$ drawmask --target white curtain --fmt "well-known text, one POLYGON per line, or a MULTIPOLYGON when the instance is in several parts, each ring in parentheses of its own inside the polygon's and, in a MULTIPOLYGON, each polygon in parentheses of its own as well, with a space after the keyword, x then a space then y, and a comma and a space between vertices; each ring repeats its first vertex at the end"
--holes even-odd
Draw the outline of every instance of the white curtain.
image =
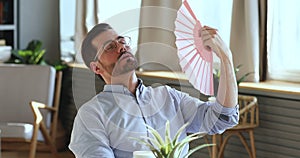
POLYGON ((299 61, 300 55, 299 51, 300 49, 300 12, 299 6, 300 4, 299 0, 287 0, 283 1, 277 0, 269 0, 268 3, 268 39, 273 39, 268 41, 268 60, 269 58, 268 67, 268 76, 270 79, 300 82, 300 65, 299 61))
POLYGON ((254 72, 254 74, 247 77, 247 81, 251 81, 258 82, 259 80, 259 13, 259 9, 258 0, 234 0, 233 3, 232 20, 230 40, 230 48, 232 52, 235 66, 242 64, 241 68, 236 77, 239 78, 243 75, 249 72, 254 72))
MULTIPOLYGON (((177 71, 181 71, 177 54, 177 49, 175 45, 174 27, 174 23, 177 15, 177 11, 183 1, 151 0, 143 0, 141 14, 139 48, 138 54, 138 58, 143 70, 160 70, 177 71)), ((226 43, 229 44, 230 28, 231 18, 232 0, 208 0, 187 0, 190 5, 197 18, 201 21, 202 25, 206 25, 217 28, 221 36, 226 43)))
POLYGON ((132 41, 131 47, 132 47, 134 53, 135 53, 137 46, 138 37, 139 19, 140 12, 141 0, 131 0, 130 3, 128 1, 112 0, 106 1, 108 0, 76 0, 76 13, 75 40, 76 62, 83 62, 80 53, 80 47, 83 39, 86 35, 88 31, 92 29, 92 27, 99 23, 105 22, 110 24, 118 34, 122 35, 126 35, 131 37, 132 41))
POLYGON ((180 1, 153 0, 152 0, 143 0, 141 12, 140 31, 139 43, 137 56, 140 66, 140 70, 155 70, 176 71, 180 71, 179 60, 178 62, 177 51, 175 44, 174 27, 174 22, 176 17, 177 9, 181 3, 180 1))
POLYGON ((98 12, 97 9, 96 5, 98 4, 98 0, 77 0, 76 3, 76 9, 75 28, 75 34, 74 38, 75 42, 76 62, 81 62, 82 64, 82 58, 79 52, 80 52, 80 47, 83 39, 87 33, 92 27, 93 26, 98 23, 97 12, 98 12))

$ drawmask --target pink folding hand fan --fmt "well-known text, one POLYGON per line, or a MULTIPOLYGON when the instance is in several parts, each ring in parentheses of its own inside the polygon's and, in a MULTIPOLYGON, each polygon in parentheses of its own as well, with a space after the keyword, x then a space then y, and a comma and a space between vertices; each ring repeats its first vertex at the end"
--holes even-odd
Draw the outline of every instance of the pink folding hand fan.
POLYGON ((203 43, 200 37, 201 24, 194 14, 187 1, 185 0, 179 9, 177 13, 177 17, 175 23, 175 29, 176 43, 178 50, 178 55, 180 63, 182 70, 188 78, 190 83, 198 90, 202 93, 206 95, 214 95, 213 80, 213 73, 212 69, 213 57, 212 51, 210 51, 204 48, 203 43))

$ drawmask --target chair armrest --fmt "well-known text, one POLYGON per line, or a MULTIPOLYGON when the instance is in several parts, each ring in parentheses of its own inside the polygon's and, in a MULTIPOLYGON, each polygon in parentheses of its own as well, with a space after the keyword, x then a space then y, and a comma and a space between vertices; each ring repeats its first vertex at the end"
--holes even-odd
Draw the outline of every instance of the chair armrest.
POLYGON ((30 106, 33 112, 34 116, 34 129, 32 138, 31 142, 31 146, 30 155, 33 157, 32 155, 34 155, 36 149, 37 143, 37 134, 39 129, 40 129, 46 142, 46 143, 50 145, 50 148, 54 155, 58 154, 57 153, 55 145, 56 127, 56 125, 52 126, 51 128, 55 127, 55 130, 51 129, 49 133, 44 122, 43 123, 43 118, 40 108, 44 109, 48 109, 48 110, 57 112, 57 108, 50 107, 45 105, 45 104, 34 101, 30 101, 30 106))
POLYGON ((257 105, 257 98, 253 96, 243 95, 238 95, 238 101, 240 105, 240 107, 239 111, 240 115, 245 114, 243 113, 247 112, 255 106, 257 105))
POLYGON ((32 110, 33 111, 35 124, 40 124, 40 123, 43 119, 43 117, 39 109, 40 108, 45 108, 46 106, 47 105, 38 102, 32 101, 30 102, 30 106, 32 110))
POLYGON ((243 113, 247 112, 254 107, 254 109, 257 104, 257 103, 254 99, 253 101, 243 108, 239 110, 240 115, 245 114, 243 113))

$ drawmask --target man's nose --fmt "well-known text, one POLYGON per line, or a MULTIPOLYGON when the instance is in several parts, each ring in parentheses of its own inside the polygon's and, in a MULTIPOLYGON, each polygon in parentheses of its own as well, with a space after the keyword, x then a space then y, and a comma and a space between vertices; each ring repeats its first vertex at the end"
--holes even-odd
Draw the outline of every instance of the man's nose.
POLYGON ((128 50, 128 46, 127 46, 124 44, 118 43, 118 46, 117 47, 118 51, 116 52, 121 53, 126 52, 128 50))

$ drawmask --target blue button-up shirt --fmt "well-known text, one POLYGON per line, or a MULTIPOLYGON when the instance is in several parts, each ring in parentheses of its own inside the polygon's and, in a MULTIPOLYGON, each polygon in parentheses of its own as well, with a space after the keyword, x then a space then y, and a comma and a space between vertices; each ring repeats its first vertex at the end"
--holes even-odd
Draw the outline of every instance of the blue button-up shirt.
POLYGON ((131 137, 138 138, 142 136, 150 136, 145 125, 146 124, 154 128, 164 137, 165 126, 166 120, 170 121, 171 136, 173 137, 181 126, 188 122, 190 123, 185 132, 182 138, 188 133, 203 132, 210 134, 221 133, 226 129, 232 127, 238 123, 238 105, 231 108, 224 107, 217 102, 204 102, 168 86, 162 86, 154 88, 144 86, 141 81, 137 88, 135 96, 125 87, 121 85, 105 85, 104 90, 82 106, 78 111, 77 115, 74 121, 69 149, 74 153, 77 158, 90 158, 95 157, 100 158, 131 158, 133 151, 140 150, 149 150, 147 147, 130 138, 131 137))

